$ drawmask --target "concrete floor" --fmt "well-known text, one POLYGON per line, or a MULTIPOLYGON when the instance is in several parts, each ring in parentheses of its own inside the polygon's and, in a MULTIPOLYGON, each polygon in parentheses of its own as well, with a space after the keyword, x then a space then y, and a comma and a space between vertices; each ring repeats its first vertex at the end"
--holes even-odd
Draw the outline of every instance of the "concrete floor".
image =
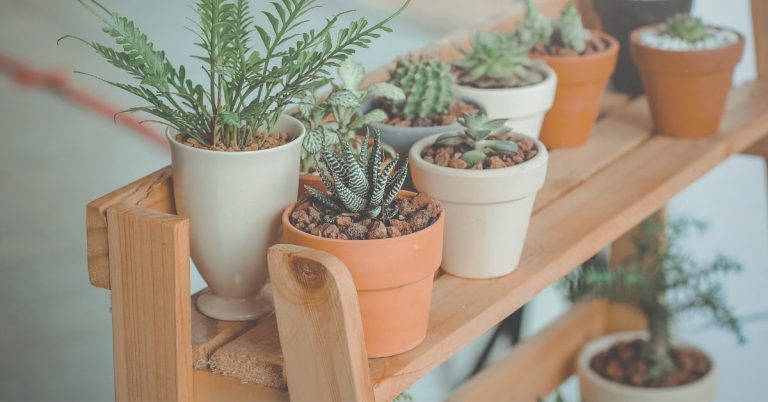
MULTIPOLYGON (((167 152, 106 119, 70 105, 47 93, 19 88, 5 78, 0 78, 0 140, 0 297, 0 400, 112 400, 113 394, 110 311, 107 291, 90 287, 86 275, 84 208, 86 202, 169 163, 167 152)), ((763 293, 768 284, 768 221, 764 162, 756 158, 734 157, 695 184, 671 203, 672 214, 703 218, 711 223, 709 233, 688 243, 692 254, 705 257, 718 250, 735 256, 745 263, 746 273, 725 282, 730 299, 740 315, 752 317, 744 324, 750 343, 738 348, 733 340, 693 319, 679 323, 681 337, 697 342, 712 353, 723 369, 719 401, 768 401, 762 382, 768 369, 768 302, 763 293)), ((120 77, 83 46, 71 41, 56 47, 56 38, 72 32, 89 38, 99 38, 98 23, 72 2, 33 0, 0 1, 0 50, 42 67, 83 70, 115 78, 120 77)), ((114 0, 105 2, 133 18, 176 60, 186 60, 191 50, 188 33, 179 27, 191 12, 184 1, 152 2, 148 0, 121 2, 114 0)), ((455 17, 450 24, 435 23, 434 18, 423 24, 424 16, 417 10, 394 23, 395 33, 385 36, 377 47, 359 53, 357 59, 371 67, 387 62, 395 56, 421 46, 456 28, 455 17)), ((439 400, 470 368, 483 340, 479 340, 456 358, 412 388, 418 401, 439 400)), ((712 21, 750 31, 746 1, 741 0, 722 10, 722 0, 699 0, 696 9, 712 21)), ((118 105, 132 105, 132 98, 83 77, 75 77, 78 83, 118 105)), ((556 295, 547 298, 529 326, 536 329, 563 309, 556 295)), ((754 75, 753 56, 748 54, 736 74, 742 81, 754 75)), ((354 5, 372 18, 382 15, 383 9, 355 0, 354 5)), ((331 10, 349 7, 350 0, 323 1, 331 10)), ((195 275, 192 287, 199 288, 203 282, 195 275)), ((441 12, 451 11, 451 7, 443 6, 441 12)))

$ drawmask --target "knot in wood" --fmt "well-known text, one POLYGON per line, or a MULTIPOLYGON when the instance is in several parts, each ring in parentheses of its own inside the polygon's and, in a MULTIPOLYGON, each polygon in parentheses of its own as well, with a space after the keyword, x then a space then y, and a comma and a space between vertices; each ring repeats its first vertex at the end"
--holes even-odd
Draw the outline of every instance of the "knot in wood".
POLYGON ((323 287, 326 282, 326 277, 327 273, 324 266, 314 261, 303 259, 298 259, 293 268, 295 280, 304 287, 313 288, 323 287))

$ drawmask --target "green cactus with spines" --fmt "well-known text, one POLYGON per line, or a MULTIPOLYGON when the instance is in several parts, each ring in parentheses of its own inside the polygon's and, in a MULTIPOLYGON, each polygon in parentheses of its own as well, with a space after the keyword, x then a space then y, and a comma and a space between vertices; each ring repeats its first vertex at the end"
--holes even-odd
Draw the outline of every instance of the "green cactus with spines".
POLYGON ((665 21, 663 33, 672 37, 684 40, 690 43, 695 43, 706 39, 714 33, 701 18, 682 13, 678 13, 670 17, 665 21))
POLYGON ((584 28, 581 16, 576 6, 573 2, 569 2, 563 10, 559 19, 556 23, 558 43, 563 46, 574 50, 580 53, 586 51, 586 44, 592 34, 584 28))
POLYGON ((533 0, 526 0, 526 7, 525 20, 517 27, 517 34, 521 40, 529 44, 529 47, 536 44, 547 46, 550 44, 555 28, 554 24, 551 19, 541 13, 536 7, 533 0))
POLYGON ((399 156, 385 165, 379 129, 368 129, 365 140, 366 145, 373 130, 373 144, 371 148, 363 147, 356 153, 347 142, 340 142, 339 153, 332 146, 324 145, 322 149, 322 169, 317 169, 323 182, 329 191, 324 193, 309 186, 305 186, 311 198, 328 209, 331 213, 329 217, 345 214, 365 216, 374 219, 385 220, 390 219, 397 215, 398 209, 394 202, 405 180, 407 173, 407 160, 399 164, 399 156))
POLYGON ((393 115, 407 120, 426 119, 431 120, 437 116, 446 114, 450 109, 454 100, 453 87, 454 79, 449 65, 435 58, 413 56, 398 60, 395 67, 390 73, 390 78, 388 82, 402 89, 405 94, 405 100, 392 102, 390 111, 393 115))
POLYGON ((493 87, 504 87, 508 88, 532 85, 542 81, 546 76, 544 62, 530 60, 527 55, 530 47, 516 35, 479 32, 470 39, 471 49, 459 48, 465 58, 454 63, 454 65, 464 72, 459 75, 459 83, 482 88, 493 87))
POLYGON ((463 131, 442 134, 435 141, 435 145, 448 145, 453 146, 465 144, 473 149, 464 153, 461 159, 467 163, 467 169, 478 163, 482 163, 489 155, 513 155, 517 153, 519 148, 517 143, 502 138, 502 136, 511 132, 510 128, 504 125, 507 119, 498 119, 490 120, 483 114, 467 115, 460 118, 459 123, 464 127, 463 131))

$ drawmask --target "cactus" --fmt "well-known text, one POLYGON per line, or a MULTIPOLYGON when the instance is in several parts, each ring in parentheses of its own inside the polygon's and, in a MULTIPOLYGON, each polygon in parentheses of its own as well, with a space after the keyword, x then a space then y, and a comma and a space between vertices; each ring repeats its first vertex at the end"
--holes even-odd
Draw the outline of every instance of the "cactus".
MULTIPOLYGON (((329 192, 323 193, 309 186, 305 186, 311 198, 328 209, 335 216, 342 214, 362 215, 370 218, 383 220, 390 219, 397 215, 398 209, 394 202, 405 180, 407 172, 407 160, 398 167, 399 157, 384 166, 379 129, 374 129, 373 144, 372 148, 362 147, 358 154, 345 142, 340 143, 340 153, 336 152, 326 144, 322 149, 322 162, 325 168, 318 170, 322 180, 329 192)), ((368 143, 371 128, 366 134, 366 143, 368 143)))
POLYGON ((436 145, 445 145, 454 146, 462 144, 468 145, 472 150, 464 153, 461 158, 469 167, 482 162, 490 155, 496 154, 503 155, 515 155, 518 151, 518 146, 515 142, 502 139, 501 136, 507 134, 512 130, 504 125, 507 119, 498 119, 490 120, 484 115, 466 115, 458 120, 464 128, 463 132, 455 133, 447 133, 438 137, 435 142, 436 145))
POLYGON ((406 120, 427 119, 431 120, 437 116, 446 114, 450 109, 454 101, 453 88, 453 78, 449 66, 436 58, 410 57, 399 60, 394 68, 390 73, 390 78, 388 82, 402 89, 405 94, 405 100, 391 103, 390 111, 394 115, 406 120))
POLYGON ((521 25, 517 28, 518 34, 523 41, 531 46, 538 44, 545 46, 549 45, 555 28, 551 19, 542 14, 535 6, 533 0, 526 0, 526 8, 525 19, 521 25))
MULTIPOLYGON (((361 64, 347 59, 339 65, 337 72, 341 80, 341 84, 334 84, 331 92, 323 101, 318 101, 317 96, 312 92, 306 92, 299 102, 298 112, 295 116, 304 124, 307 130, 302 146, 301 165, 302 172, 308 173, 316 167, 316 160, 322 148, 322 144, 336 145, 341 141, 347 141, 352 149, 358 151, 363 147, 355 132, 367 124, 384 121, 387 117, 386 113, 380 109, 374 109, 360 116, 357 112, 365 102, 374 99, 387 99, 393 101, 399 101, 404 99, 405 95, 401 89, 391 84, 384 82, 375 83, 363 89, 359 88, 365 74, 365 70, 361 64), (327 119, 330 114, 333 119, 327 119)), ((389 148, 386 153, 394 153, 389 148)))
POLYGON ((665 23, 663 33, 672 37, 680 39, 690 43, 694 43, 702 41, 712 35, 713 30, 705 24, 701 18, 692 16, 688 14, 679 13, 668 18, 665 23))
POLYGON ((581 16, 574 3, 570 2, 563 10, 559 20, 556 22, 558 43, 563 46, 574 50, 580 53, 584 52, 586 48, 586 44, 591 35, 589 31, 584 28, 582 21, 581 16))
POLYGON ((541 81, 547 76, 542 62, 530 60, 527 56, 529 46, 516 35, 480 32, 473 36, 470 41, 472 46, 471 50, 459 49, 466 59, 454 63, 462 72, 459 76, 460 83, 482 88, 496 88, 501 87, 508 88, 532 85, 541 81))

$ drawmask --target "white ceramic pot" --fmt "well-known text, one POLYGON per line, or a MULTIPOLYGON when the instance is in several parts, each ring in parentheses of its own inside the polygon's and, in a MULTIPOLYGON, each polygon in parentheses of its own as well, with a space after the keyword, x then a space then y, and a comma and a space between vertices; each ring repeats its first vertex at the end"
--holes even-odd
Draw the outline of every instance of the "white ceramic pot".
POLYGON ((284 132, 294 137, 293 141, 278 147, 264 150, 243 152, 223 152, 194 148, 177 142, 172 135, 168 135, 172 155, 174 191, 177 213, 190 218, 190 243, 192 260, 209 287, 197 300, 197 307, 204 315, 221 320, 246 320, 258 318, 272 310, 271 301, 261 292, 268 279, 266 254, 267 248, 278 241, 281 212, 297 198, 300 152, 305 127, 296 119, 283 114, 278 121, 275 131, 284 132))
POLYGON ((435 165, 421 159, 421 152, 427 146, 433 143, 439 135, 434 135, 418 141, 411 149, 409 156, 411 173, 416 188, 439 200, 446 212, 442 269, 449 273, 461 277, 479 279, 499 277, 510 273, 516 269, 520 258, 537 191, 544 185, 549 153, 540 141, 534 140, 539 151, 535 157, 525 163, 507 168, 480 170, 457 169, 435 165))
MULTIPOLYGON (((657 388, 645 388, 631 386, 614 382, 602 377, 590 368, 590 362, 597 353, 608 349, 617 342, 639 339, 647 339, 648 333, 641 331, 635 332, 623 332, 608 335, 595 339, 582 348, 576 363, 581 393, 581 400, 588 402, 665 402, 674 401, 709 402, 714 401, 717 382, 717 372, 715 362, 710 358, 712 366, 709 372, 698 381, 677 387, 657 388)), ((681 342, 674 342, 675 345, 700 350, 695 347, 681 342)))
POLYGON ((461 85, 454 85, 454 92, 456 96, 469 98, 477 101, 484 107, 489 118, 494 119, 504 118, 508 119, 506 125, 513 128, 515 132, 521 133, 538 139, 545 114, 552 106, 555 98, 557 79, 556 72, 547 66, 548 77, 542 82, 527 87, 492 89, 475 88, 461 85))

